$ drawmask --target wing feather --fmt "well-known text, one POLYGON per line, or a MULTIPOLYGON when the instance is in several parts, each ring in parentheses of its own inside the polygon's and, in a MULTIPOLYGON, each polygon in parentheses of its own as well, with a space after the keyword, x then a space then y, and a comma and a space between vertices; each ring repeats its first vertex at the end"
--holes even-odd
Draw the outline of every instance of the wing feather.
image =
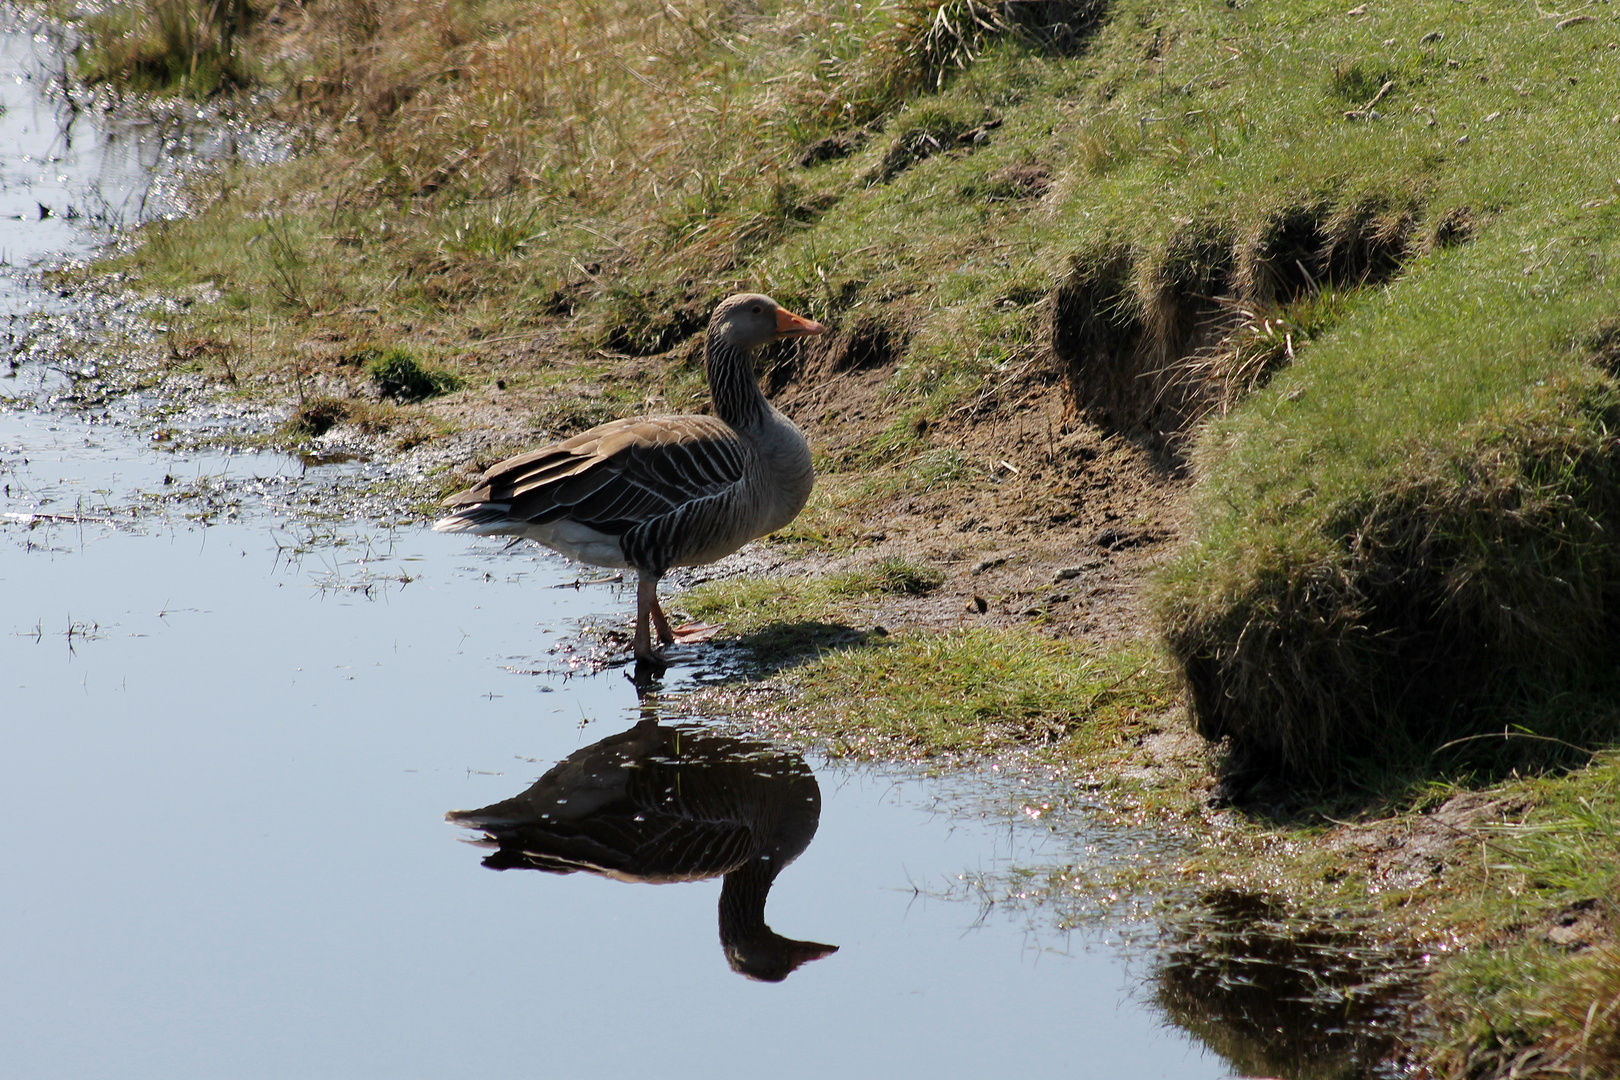
POLYGON ((445 499, 456 511, 449 520, 484 521, 494 512, 513 525, 548 523, 567 518, 609 534, 620 534, 635 526, 720 493, 744 479, 744 449, 735 431, 718 419, 702 416, 680 416, 613 422, 496 464, 471 488, 445 499))

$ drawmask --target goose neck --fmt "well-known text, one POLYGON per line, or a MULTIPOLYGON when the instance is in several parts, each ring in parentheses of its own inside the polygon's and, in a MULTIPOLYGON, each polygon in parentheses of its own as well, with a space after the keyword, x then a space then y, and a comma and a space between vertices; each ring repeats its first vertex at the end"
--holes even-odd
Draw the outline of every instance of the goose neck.
POLYGON ((725 875, 719 906, 720 937, 725 944, 738 943, 755 937, 763 930, 767 932, 764 915, 768 895, 779 868, 770 854, 764 854, 725 875))
POLYGON ((753 426, 763 421, 767 413, 768 405, 755 377, 750 351, 736 347, 712 332, 706 341, 706 364, 709 387, 717 417, 734 427, 753 426))

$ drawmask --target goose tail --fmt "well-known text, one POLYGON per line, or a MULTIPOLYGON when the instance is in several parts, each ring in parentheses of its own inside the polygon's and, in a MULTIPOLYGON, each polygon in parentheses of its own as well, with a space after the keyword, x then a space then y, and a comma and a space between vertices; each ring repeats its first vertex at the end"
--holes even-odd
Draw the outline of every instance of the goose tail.
POLYGON ((482 503, 463 507, 432 524, 432 531, 448 533, 470 533, 478 535, 493 535, 520 533, 525 523, 513 523, 508 516, 512 506, 508 503, 482 503))

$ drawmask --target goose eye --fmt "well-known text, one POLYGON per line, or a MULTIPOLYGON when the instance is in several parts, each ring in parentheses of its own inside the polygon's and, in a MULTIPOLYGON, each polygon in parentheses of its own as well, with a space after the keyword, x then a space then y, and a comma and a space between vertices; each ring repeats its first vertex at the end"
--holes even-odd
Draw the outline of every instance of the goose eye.
POLYGON ((751 308, 753 313, 759 313, 763 310, 760 306, 756 305, 751 308))

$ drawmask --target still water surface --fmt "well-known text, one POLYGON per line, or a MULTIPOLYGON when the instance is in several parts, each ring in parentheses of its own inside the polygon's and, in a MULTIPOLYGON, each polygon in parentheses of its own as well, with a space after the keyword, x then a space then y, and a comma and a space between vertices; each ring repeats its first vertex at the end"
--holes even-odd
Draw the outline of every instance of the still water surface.
MULTIPOLYGON (((1047 857, 1044 834, 938 811, 927 781, 814 762, 821 807, 815 838, 770 889, 766 920, 785 937, 839 946, 774 985, 737 977, 718 935, 719 879, 659 886, 481 867, 490 850, 456 842, 482 836, 444 822, 446 811, 485 807, 519 795, 555 762, 658 715, 617 669, 576 677, 547 647, 574 634, 574 621, 625 612, 629 599, 608 588, 552 589, 575 572, 547 555, 480 548, 418 528, 384 532, 359 523, 324 535, 299 556, 300 526, 261 505, 222 525, 146 516, 141 526, 11 525, 0 543, 0 821, 8 883, 0 893, 0 1052, 12 1077, 156 1077, 682 1075, 972 1075, 1013 1069, 1072 1076, 1217 1077, 1227 1070, 1135 999, 1119 953, 1075 938, 1030 940, 1021 924, 915 894, 968 872, 1047 857)), ((273 499, 295 481, 297 463, 271 457, 182 459, 135 449, 75 421, 14 412, 0 417, 0 471, 13 492, 6 509, 128 505, 131 494, 181 470, 262 476, 273 499)))
MULTIPOLYGON (((357 519, 336 527, 299 520, 301 486, 344 482, 340 467, 310 469, 282 456, 169 453, 42 403, 56 376, 21 363, 0 405, 0 857, 8 869, 0 903, 0 1075, 23 1078, 959 1076, 1225 1077, 1229 1067, 1145 1003, 1120 950, 1080 935, 1031 937, 1024 923, 928 896, 965 873, 1070 857, 1084 845, 990 815, 941 812, 937 784, 900 772, 855 768, 674 726, 618 669, 573 671, 567 650, 583 621, 627 618, 630 598, 614 586, 563 588, 578 572, 550 555, 357 519), (770 884, 764 920, 787 940, 836 946, 793 953, 802 966, 775 983, 738 975, 784 975, 748 918, 726 917, 719 870, 733 868, 733 892, 766 848, 737 848, 734 803, 745 803, 779 863, 803 850, 770 884), (662 777, 677 737, 706 748, 683 774, 630 808, 614 769, 631 758, 662 777), (702 878, 656 885, 567 870, 630 832, 641 838, 640 855, 619 844, 618 878, 702 878), (238 508, 196 519, 200 504, 151 498, 201 481, 232 491, 238 508), (541 820, 560 790, 576 814, 569 822, 541 820), (677 865, 647 854, 682 844, 698 852, 677 865), (652 824, 673 828, 671 846, 645 842, 652 824), (572 765, 500 811, 571 754, 572 765), (482 809, 464 828, 445 821, 447 811, 482 809), (724 825, 694 839, 691 817, 724 825)), ((86 234, 26 213, 29 202, 69 202, 93 190, 126 206, 141 177, 118 152, 132 133, 64 110, 40 95, 52 45, 15 29, 0 44, 8 133, 26 153, 1 161, 4 242, 14 262, 84 249, 86 234)), ((0 284, 6 313, 46 310, 56 299, 12 279, 0 284)))

